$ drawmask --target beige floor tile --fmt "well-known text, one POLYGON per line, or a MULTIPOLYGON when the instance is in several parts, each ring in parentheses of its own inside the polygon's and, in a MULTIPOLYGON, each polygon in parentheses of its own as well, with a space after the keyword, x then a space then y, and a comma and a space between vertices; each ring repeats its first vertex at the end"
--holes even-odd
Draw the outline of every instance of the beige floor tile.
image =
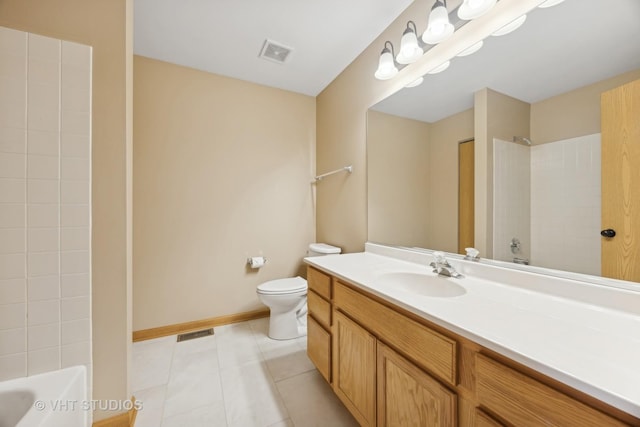
POLYGON ((171 337, 166 337, 134 343, 132 350, 132 368, 131 387, 133 391, 143 390, 168 383, 168 381, 175 342, 175 336, 171 337))
POLYGON ((321 376, 316 369, 309 372, 278 382, 277 387, 284 401, 291 419, 296 427, 355 427, 359 425, 334 394, 329 385, 321 376))
POLYGON ((135 427, 213 426, 218 427, 306 427, 310 426, 325 427, 357 426, 357 424, 319 374, 306 355, 306 337, 281 341, 268 338, 268 318, 264 318, 215 328, 215 335, 176 343, 176 336, 134 343, 132 384, 136 398, 144 405, 138 415, 135 427))
POLYGON ((161 425, 163 414, 163 410, 166 394, 166 385, 161 385, 148 389, 138 391, 134 393, 137 402, 141 404, 142 408, 138 410, 135 423, 135 427, 157 427, 161 425))
POLYGON ((223 370, 221 373, 228 427, 264 427, 289 418, 285 407, 264 361, 254 361, 239 367, 223 370))
POLYGON ((197 408, 165 418, 162 423, 162 427, 227 427, 224 405, 223 402, 217 402, 213 404, 197 408))

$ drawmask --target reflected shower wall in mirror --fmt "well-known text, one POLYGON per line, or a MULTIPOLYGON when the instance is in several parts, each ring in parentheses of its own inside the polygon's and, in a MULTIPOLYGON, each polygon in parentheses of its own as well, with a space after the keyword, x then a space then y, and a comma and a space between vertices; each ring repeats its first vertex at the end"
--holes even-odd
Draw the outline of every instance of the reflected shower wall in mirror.
POLYGON ((371 108, 367 116, 368 206, 369 241, 458 252, 458 145, 461 140, 476 138, 476 189, 486 192, 486 204, 476 206, 476 246, 482 250, 481 256, 509 261, 519 258, 544 267, 599 275, 599 199, 599 168, 600 96, 602 92, 640 78, 640 44, 632 41, 640 39, 640 28, 631 17, 640 16, 640 2, 633 0, 612 0, 610 12, 602 9, 602 3, 594 0, 567 0, 556 8, 532 10, 523 28, 508 36, 490 38, 479 52, 470 57, 453 59, 449 71, 426 77, 422 87, 402 90, 371 108), (529 155, 518 163, 508 148, 520 149, 529 155), (594 33, 608 22, 615 22, 615 31, 594 33), (508 176, 518 170, 513 163, 517 163, 529 180, 508 176), (522 142, 512 142, 515 135, 533 142, 531 148, 522 142), (519 251, 512 252, 512 238, 519 238, 519 251), (509 195, 519 197, 521 202, 510 200, 509 195))

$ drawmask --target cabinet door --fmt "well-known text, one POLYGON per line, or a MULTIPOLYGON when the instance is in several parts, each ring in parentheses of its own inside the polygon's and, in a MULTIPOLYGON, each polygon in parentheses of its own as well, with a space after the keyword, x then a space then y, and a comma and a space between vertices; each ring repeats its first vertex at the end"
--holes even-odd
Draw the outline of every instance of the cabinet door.
POLYGON ((379 342, 377 351, 378 401, 378 427, 413 426, 420 427, 443 426, 448 427, 456 425, 457 407, 457 398, 455 394, 443 386, 437 381, 391 349, 379 342))
POLYGON ((334 315, 333 346, 333 387, 336 394, 357 420, 361 426, 375 426, 376 409, 375 405, 376 395, 376 339, 364 329, 341 313, 336 311, 334 315))
POLYGON ((321 325, 317 323, 313 317, 308 316, 307 321, 307 353, 309 358, 314 364, 327 382, 331 383, 331 336, 321 325))

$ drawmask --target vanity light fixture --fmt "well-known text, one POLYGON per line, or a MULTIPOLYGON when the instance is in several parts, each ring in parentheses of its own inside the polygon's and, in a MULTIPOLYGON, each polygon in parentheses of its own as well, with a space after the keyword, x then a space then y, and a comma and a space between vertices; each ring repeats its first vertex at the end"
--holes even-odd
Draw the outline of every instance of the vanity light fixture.
POLYGON ((446 0, 436 0, 429 15, 429 21, 428 26, 422 36, 423 41, 428 44, 437 44, 445 40, 452 35, 454 31, 454 27, 449 20, 446 4, 446 0))
POLYGON ((401 40, 400 51, 396 58, 397 62, 401 64, 409 64, 418 60, 424 53, 423 49, 419 45, 417 37, 417 31, 415 23, 412 21, 407 21, 407 27, 403 33, 401 40))
POLYGON ((467 56, 472 54, 476 52, 481 49, 484 43, 481 39, 480 41, 465 49, 456 55, 456 56, 461 57, 467 56))
POLYGON ((382 80, 387 80, 394 77, 398 73, 398 69, 395 64, 394 55, 395 57, 393 45, 390 41, 386 41, 383 49, 380 55, 378 68, 374 74, 377 79, 382 80))
POLYGON ((494 36, 502 36, 510 33, 514 31, 522 25, 525 21, 527 16, 525 14, 516 19, 510 23, 504 26, 490 35, 494 36))
POLYGON ((441 72, 447 69, 450 65, 450 61, 446 61, 428 72, 428 74, 436 74, 441 72))
POLYGON ((405 88, 412 88, 418 86, 423 83, 424 79, 425 78, 421 76, 421 77, 406 85, 405 84, 405 88))
POLYGON ((459 18, 465 20, 470 20, 475 19, 485 14, 496 4, 497 0, 464 0, 463 4, 459 8, 457 13, 459 18))
POLYGON ((563 2, 565 0, 548 0, 537 6, 540 8, 548 8, 559 4, 563 2))

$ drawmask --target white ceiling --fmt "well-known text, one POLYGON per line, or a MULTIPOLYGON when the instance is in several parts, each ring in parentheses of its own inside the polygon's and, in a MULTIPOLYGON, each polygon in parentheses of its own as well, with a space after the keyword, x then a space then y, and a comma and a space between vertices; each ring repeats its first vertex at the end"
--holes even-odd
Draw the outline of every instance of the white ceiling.
POLYGON ((209 72, 312 96, 316 96, 338 75, 410 4, 413 0, 325 0, 321 1, 269 0, 134 0, 134 54, 165 61, 209 72), (294 49, 289 59, 282 65, 258 57, 266 38, 294 49))
POLYGON ((631 70, 640 69, 640 0, 567 0, 559 5, 545 9, 536 9, 529 14, 524 25, 513 33, 500 37, 489 37, 480 51, 468 57, 454 58, 449 68, 440 74, 426 76, 423 84, 415 88, 406 88, 377 104, 373 109, 395 115, 427 122, 433 122, 473 107, 473 93, 486 87, 530 103, 539 101, 631 70))

